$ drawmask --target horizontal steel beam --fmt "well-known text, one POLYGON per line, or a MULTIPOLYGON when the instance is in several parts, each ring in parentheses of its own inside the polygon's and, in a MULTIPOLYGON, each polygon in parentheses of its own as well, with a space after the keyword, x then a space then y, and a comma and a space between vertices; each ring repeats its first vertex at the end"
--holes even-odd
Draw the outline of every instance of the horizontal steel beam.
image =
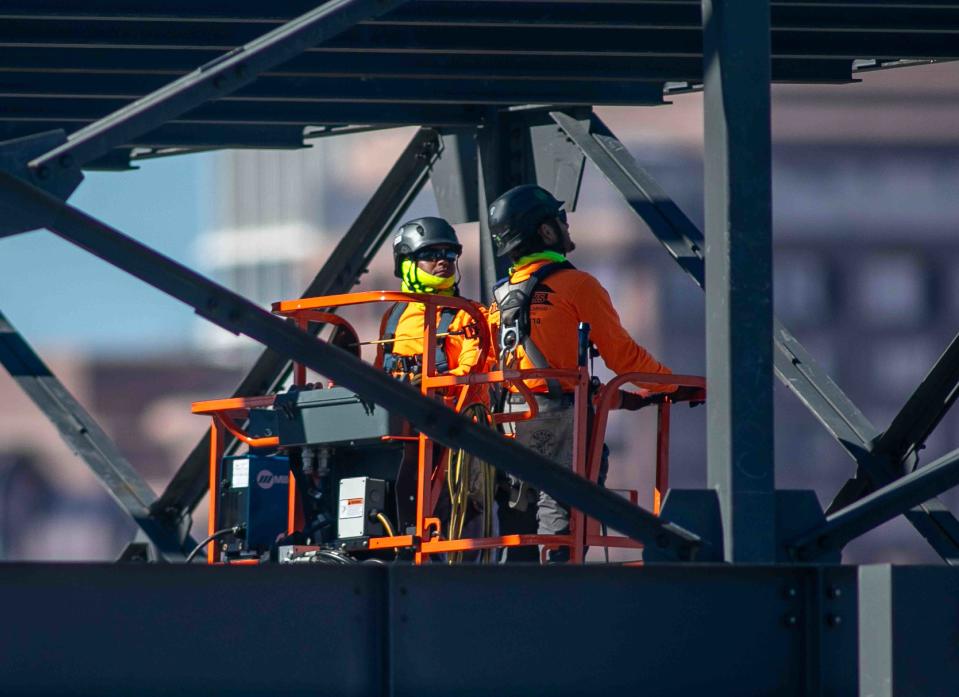
MULTIPOLYGON (((414 104, 453 105, 475 104, 508 106, 517 104, 540 103, 560 104, 655 105, 663 102, 662 82, 574 80, 464 80, 456 78, 419 81, 384 78, 368 78, 360 82, 354 77, 261 76, 257 81, 217 101, 234 104, 239 108, 248 102, 269 102, 277 109, 288 103, 414 104)), ((37 96, 46 100, 133 100, 160 89, 170 81, 167 75, 48 73, 4 71, 0 73, 0 99, 37 96)))
MULTIPOLYGON (((405 24, 357 25, 324 43, 322 50, 343 50, 366 52, 496 53, 517 55, 579 53, 616 56, 702 56, 702 31, 695 26, 666 29, 657 26, 612 28, 603 26, 543 27, 533 31, 527 26, 512 24, 406 25, 405 24)), ((8 18, 0 22, 0 46, 30 44, 38 47, 67 45, 136 46, 171 49, 212 48, 226 50, 253 41, 267 27, 257 23, 231 22, 134 22, 104 18, 83 22, 73 19, 8 18)), ((959 58, 959 50, 947 17, 944 25, 911 25, 902 14, 898 26, 820 28, 820 32, 801 27, 772 29, 772 57, 873 59, 922 58, 959 58)))
POLYGON ((70 169, 97 158, 115 147, 125 144, 129 139, 170 121, 204 103, 232 92, 254 80, 258 74, 280 64, 308 48, 330 39, 358 22, 399 6, 405 0, 330 0, 319 7, 257 38, 234 43, 229 53, 133 103, 70 135, 67 143, 32 161, 30 165, 38 174, 42 167, 70 169))
POLYGON ((152 489, 120 452, 92 415, 83 407, 29 345, 5 316, 0 312, 0 362, 19 386, 49 420, 64 441, 90 469, 114 500, 133 520, 156 547, 164 559, 182 561, 196 543, 189 537, 187 520, 182 516, 163 524, 150 516, 149 510, 156 497, 152 489))
MULTIPOLYGON (((261 75, 260 79, 274 77, 334 77, 489 80, 509 79, 536 80, 661 81, 698 81, 702 79, 702 60, 698 57, 623 56, 612 62, 605 56, 578 55, 524 55, 521 61, 510 55, 437 54, 398 53, 388 54, 339 51, 308 51, 261 75)), ((197 64, 215 60, 223 50, 199 48, 158 52, 152 49, 94 45, 53 47, 6 46, 0 54, 0 69, 7 71, 21 70, 73 74, 89 72, 99 74, 156 74, 179 77, 195 68, 197 64)), ((805 59, 773 59, 772 64, 772 81, 841 81, 850 79, 852 60, 805 59)))
POLYGON ((234 333, 245 335, 327 377, 389 411, 403 414, 417 430, 444 444, 459 447, 517 477, 633 539, 661 549, 668 558, 693 559, 702 542, 698 536, 633 505, 614 492, 595 485, 545 457, 506 438, 494 430, 479 425, 342 350, 325 343, 254 304, 26 182, 0 172, 0 191, 14 200, 30 214, 54 215, 50 228, 57 235, 194 308, 202 317, 234 333))
POLYGON ((828 516, 821 526, 803 534, 787 545, 796 558, 801 560, 815 558, 831 550, 840 549, 850 541, 928 500, 959 484, 959 448, 931 463, 876 490, 852 504, 828 516))
MULTIPOLYGON (((524 2, 517 0, 464 3, 459 0, 412 3, 362 24, 426 26, 501 25, 531 28, 630 28, 693 29, 701 27, 701 8, 698 2, 668 0, 659 2, 524 2)), ((282 4, 205 2, 201 5, 184 0, 138 2, 134 0, 113 0, 86 7, 67 0, 18 0, 4 5, 1 17, 33 17, 91 19, 106 18, 128 22, 167 21, 171 19, 201 23, 243 22, 269 25, 279 23, 308 10, 315 4, 315 0, 299 0, 282 4)), ((858 2, 778 2, 770 2, 773 30, 886 29, 900 28, 904 31, 959 27, 959 7, 953 2, 905 3, 901 0, 858 2)))
MULTIPOLYGON (((440 147, 439 137, 433 132, 422 128, 413 137, 373 195, 305 291, 302 298, 349 292, 367 268, 373 257, 425 184, 440 147)), ((178 518, 185 511, 192 511, 208 490, 208 467, 209 437, 208 433, 193 449, 152 508, 155 515, 178 518)), ((266 348, 231 396, 240 397, 269 394, 278 389, 289 369, 290 363, 288 357, 266 348)), ((236 440, 226 443, 226 451, 232 450, 236 440)))
MULTIPOLYGON (((266 102, 262 101, 244 102, 217 100, 198 107, 189 113, 162 124, 155 124, 151 129, 171 124, 249 126, 308 126, 353 124, 424 125, 474 125, 481 117, 485 107, 466 105, 422 105, 387 102, 361 104, 337 103, 266 102)), ((0 97, 0 122, 23 123, 38 120, 59 122, 68 130, 71 122, 80 124, 89 123, 70 135, 77 136, 124 108, 128 100, 118 99, 86 100, 81 99, 61 100, 42 97, 0 97)), ((133 138, 141 137, 149 131, 128 134, 133 138)), ((111 144, 110 148, 128 144, 126 140, 111 144)))

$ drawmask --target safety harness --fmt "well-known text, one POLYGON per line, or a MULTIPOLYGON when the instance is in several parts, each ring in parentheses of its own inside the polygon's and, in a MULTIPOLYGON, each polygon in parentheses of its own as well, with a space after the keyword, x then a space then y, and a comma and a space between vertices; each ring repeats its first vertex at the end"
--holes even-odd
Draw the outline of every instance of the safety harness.
MULTIPOLYGON (((514 354, 519 346, 523 347, 526 355, 536 368, 544 369, 550 367, 539 347, 531 340, 530 307, 536 287, 552 274, 562 270, 575 268, 569 261, 546 264, 537 269, 525 280, 518 283, 512 283, 508 277, 499 281, 492 291, 500 314, 500 332, 499 339, 501 363, 505 368, 509 354, 514 354)), ((546 382, 550 398, 559 399, 562 395, 562 389, 558 380, 549 377, 546 382)))
MULTIPOLYGON (((383 344, 384 350, 383 370, 395 375, 402 374, 403 376, 418 375, 422 370, 422 355, 404 356, 394 353, 394 342, 383 344)), ((392 340, 396 338, 396 331, 401 317, 410 303, 394 303, 389 313, 382 338, 392 340)), ((437 373, 446 373, 449 369, 449 361, 445 351, 446 337, 437 337, 436 344, 435 361, 437 373)), ((450 326, 457 313, 456 308, 442 308, 436 330, 436 334, 448 334, 450 326)))

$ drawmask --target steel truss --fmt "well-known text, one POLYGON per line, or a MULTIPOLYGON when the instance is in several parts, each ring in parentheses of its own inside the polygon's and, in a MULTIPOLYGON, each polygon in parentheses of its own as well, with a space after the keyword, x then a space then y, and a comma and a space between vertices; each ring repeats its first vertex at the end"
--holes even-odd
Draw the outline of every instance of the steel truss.
MULTIPOLYGON (((771 243, 769 161, 769 5, 703 0, 707 134, 707 241, 594 115, 588 129, 564 112, 551 113, 557 124, 618 189, 682 268, 703 288, 705 256, 715 265, 707 290, 710 392, 718 407, 709 411, 709 484, 718 491, 724 531, 723 548, 728 561, 772 561, 783 544, 800 560, 811 560, 878 523, 915 505, 905 514, 948 562, 959 562, 959 524, 937 499, 922 500, 954 484, 956 458, 950 455, 925 468, 913 471, 921 445, 955 400, 959 378, 959 352, 955 340, 887 430, 881 435, 771 314, 771 243), (773 370, 857 462, 857 475, 838 495, 827 520, 794 539, 775 540, 776 501, 772 467, 770 378, 773 370)), ((79 169, 191 110, 250 83, 263 72, 344 31, 405 4, 400 0, 332 0, 82 129, 25 162, 4 162, 0 180, 0 205, 17 212, 16 230, 42 226, 188 304, 208 320, 261 342, 268 348, 236 394, 264 392, 275 387, 290 359, 299 361, 388 409, 404 412, 419 429, 444 443, 460 446, 672 558, 689 560, 708 542, 570 474, 547 460, 475 426, 356 360, 62 202, 79 180, 79 169)), ((439 147, 434 135, 421 130, 306 293, 311 294, 348 290, 425 180, 439 147)), ((118 490, 138 487, 136 476, 98 428, 89 444, 102 455, 87 461, 146 531, 169 544, 203 494, 206 482, 197 474, 201 442, 158 501, 141 490, 127 499, 118 490)), ((480 219, 489 200, 505 187, 504 127, 497 112, 452 109, 449 123, 480 127, 478 168, 480 219)), ((59 385, 11 328, 5 341, 47 385, 59 385)), ((83 413, 63 390, 44 407, 50 414, 83 413)), ((484 247, 483 286, 500 272, 484 247)), ((432 125, 445 125, 434 109, 432 125)))

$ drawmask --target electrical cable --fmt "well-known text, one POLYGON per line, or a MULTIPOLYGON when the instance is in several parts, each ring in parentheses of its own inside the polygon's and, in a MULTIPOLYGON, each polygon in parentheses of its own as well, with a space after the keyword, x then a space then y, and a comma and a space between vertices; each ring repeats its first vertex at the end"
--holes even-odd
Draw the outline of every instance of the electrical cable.
POLYGON ((239 524, 232 527, 218 530, 205 538, 194 548, 186 558, 185 563, 191 562, 196 555, 208 544, 219 537, 230 533, 239 536, 245 531, 245 525, 239 524))
POLYGON ((396 537, 394 530, 387 517, 381 512, 377 512, 374 517, 377 519, 384 528, 390 537, 396 537))
MULTIPOLYGON (((446 481, 450 502, 450 514, 447 538, 451 540, 462 539, 471 498, 471 474, 477 466, 480 484, 478 491, 481 500, 483 517, 482 537, 492 537, 493 525, 493 511, 495 488, 495 478, 493 468, 487 463, 477 459, 462 449, 448 451, 448 459, 446 471, 446 481)), ((463 408, 462 413, 476 421, 493 428, 492 416, 485 404, 473 403, 463 408)), ((454 552, 447 555, 447 562, 452 565, 463 561, 463 552, 454 552)), ((485 564, 491 560, 493 550, 485 549, 480 551, 480 558, 485 564)))

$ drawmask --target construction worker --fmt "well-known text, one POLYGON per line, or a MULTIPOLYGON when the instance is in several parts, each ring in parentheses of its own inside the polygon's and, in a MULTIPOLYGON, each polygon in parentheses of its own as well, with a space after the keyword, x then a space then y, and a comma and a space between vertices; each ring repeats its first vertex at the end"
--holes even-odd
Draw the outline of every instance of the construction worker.
MULTIPOLYGON (((425 217, 409 221, 400 227, 393 241, 394 274, 402 281, 401 289, 405 292, 458 296, 458 260, 463 250, 454 230, 443 218, 425 217)), ((423 336, 425 320, 425 309, 422 303, 397 303, 388 310, 381 321, 380 338, 393 340, 379 346, 377 362, 383 369, 398 378, 418 382, 422 370, 423 336)), ((436 322, 437 343, 436 372, 464 375, 476 368, 481 358, 479 332, 484 331, 467 312, 446 307, 438 312, 436 322)))
MULTIPOLYGON (((462 249, 454 230, 445 220, 433 216, 409 221, 400 227, 393 241, 394 273, 402 282, 401 289, 405 292, 458 296, 458 262, 462 249)), ((422 375, 425 306, 420 302, 395 303, 384 315, 380 329, 380 339, 392 340, 379 345, 377 364, 398 379, 418 383, 422 375)), ((489 332, 485 320, 479 326, 468 312, 452 308, 437 310, 436 324, 437 342, 435 357, 437 373, 465 375, 481 367, 481 333, 489 332)), ((478 493, 467 504, 468 492, 461 489, 462 497, 444 489, 437 513, 445 525, 454 524, 447 537, 471 536, 474 531, 484 529, 486 534, 492 534, 493 523, 489 522, 492 502, 486 503, 478 493)), ((402 524, 410 522, 414 513, 413 498, 416 470, 416 446, 410 446, 397 476, 397 496, 402 524)), ((488 402, 484 386, 472 386, 466 400, 467 405, 488 402)), ((460 392, 458 388, 449 388, 443 397, 448 406, 453 407, 460 392)), ((466 460, 467 486, 478 478, 470 476, 482 467, 466 460)), ((434 465, 438 465, 448 454, 448 450, 436 446, 434 465)), ((485 316, 485 308, 476 306, 485 316)), ((463 455, 454 452, 454 459, 463 455)))
MULTIPOLYGON (((608 294, 595 277, 570 265, 565 256, 575 249, 562 202, 540 186, 526 185, 511 189, 494 201, 489 208, 489 228, 498 256, 508 256, 512 262, 508 278, 496 286, 488 320, 499 352, 512 367, 523 369, 543 368, 576 369, 578 364, 578 328, 581 321, 590 325, 590 337, 607 366, 616 373, 639 372, 670 374, 670 370, 632 339, 621 323, 608 294)), ((573 400, 574 380, 532 379, 525 381, 538 402, 539 417, 514 424, 517 441, 569 468, 573 463, 573 400)), ((541 491, 538 495, 536 517, 538 534, 567 534, 569 530, 569 509, 541 491)), ((635 410, 658 400, 652 393, 674 391, 676 386, 638 385, 647 390, 647 396, 632 392, 623 392, 620 408, 635 410)), ((525 411, 525 400, 515 389, 507 395, 507 411, 525 411)), ((570 557, 566 547, 548 550, 550 562, 564 562, 570 557)), ((512 505, 524 506, 525 486, 515 482, 512 505)), ((599 480, 605 480, 605 457, 599 480)))

